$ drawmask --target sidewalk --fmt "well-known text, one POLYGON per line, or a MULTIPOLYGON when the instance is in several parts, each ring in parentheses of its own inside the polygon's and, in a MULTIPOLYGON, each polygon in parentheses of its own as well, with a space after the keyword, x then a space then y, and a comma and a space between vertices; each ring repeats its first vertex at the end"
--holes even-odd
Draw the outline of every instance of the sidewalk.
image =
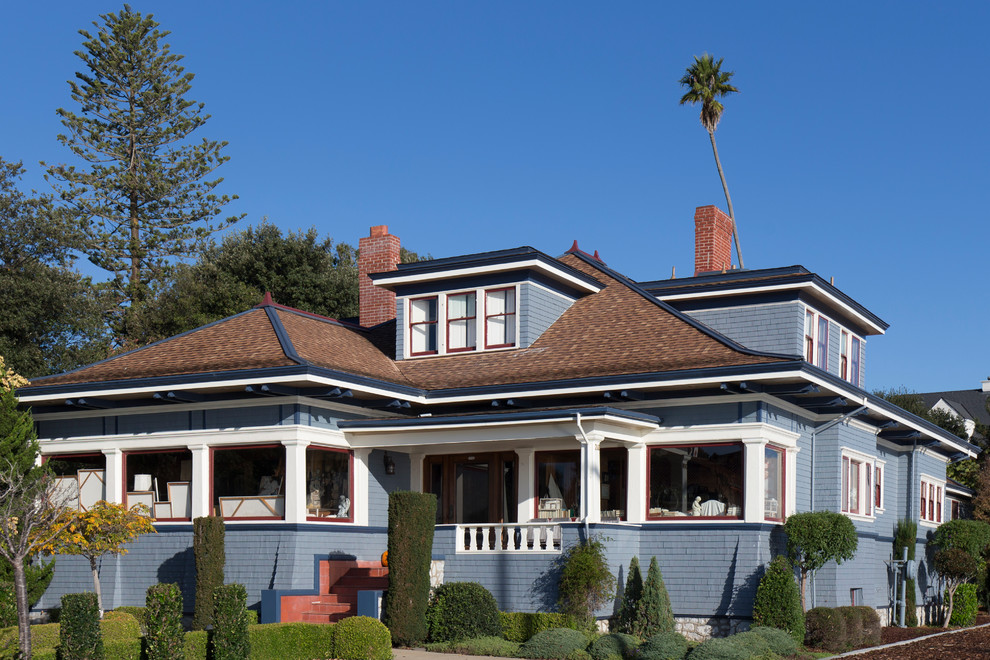
MULTIPOLYGON (((408 648, 395 648, 393 651, 394 660, 478 660, 479 656, 472 656, 460 654, 429 652, 422 648, 406 649, 408 648)), ((494 658, 494 660, 504 660, 490 656, 483 656, 488 660, 494 658)))

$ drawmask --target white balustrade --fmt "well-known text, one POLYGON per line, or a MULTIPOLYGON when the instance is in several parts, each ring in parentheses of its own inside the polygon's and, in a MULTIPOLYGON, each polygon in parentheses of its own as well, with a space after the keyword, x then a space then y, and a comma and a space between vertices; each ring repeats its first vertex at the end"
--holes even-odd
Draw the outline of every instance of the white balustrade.
POLYGON ((455 545, 457 553, 561 553, 561 527, 559 523, 537 523, 509 523, 457 524, 455 532, 455 545))

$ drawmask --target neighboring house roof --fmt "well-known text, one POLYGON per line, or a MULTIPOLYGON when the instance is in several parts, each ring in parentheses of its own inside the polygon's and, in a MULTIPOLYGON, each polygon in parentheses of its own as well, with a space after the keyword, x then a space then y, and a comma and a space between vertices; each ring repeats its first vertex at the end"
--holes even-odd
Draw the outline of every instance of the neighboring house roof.
POLYGON ((973 420, 985 425, 990 424, 990 414, 986 407, 990 394, 980 389, 965 390, 919 393, 927 408, 931 408, 943 400, 955 410, 962 417, 973 420))

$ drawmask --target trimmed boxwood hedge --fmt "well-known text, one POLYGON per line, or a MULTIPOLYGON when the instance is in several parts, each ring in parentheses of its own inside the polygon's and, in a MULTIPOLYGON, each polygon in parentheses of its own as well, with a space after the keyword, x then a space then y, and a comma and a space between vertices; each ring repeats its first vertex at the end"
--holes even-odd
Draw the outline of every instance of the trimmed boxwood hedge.
POLYGON ((333 624, 319 624, 295 622, 250 625, 248 629, 251 649, 250 658, 254 660, 266 660, 272 658, 299 660, 308 660, 331 657, 334 628, 333 624))
POLYGON ((388 515, 388 586, 384 606, 384 621, 391 633, 392 640, 396 645, 411 646, 422 643, 427 637, 426 611, 429 599, 430 581, 429 575, 432 553, 437 501, 434 494, 405 491, 397 491, 389 494, 388 515))
POLYGON ((430 643, 426 645, 426 651, 445 653, 455 653, 469 655, 479 655, 503 657, 513 657, 517 656, 520 645, 519 643, 507 640, 501 637, 488 636, 457 641, 430 643))
POLYGON ((500 635, 501 627, 497 603, 492 594, 482 585, 476 582, 449 582, 437 587, 429 602, 426 612, 428 639, 432 642, 455 641, 480 637, 500 635))
POLYGON ((556 628, 570 628, 582 631, 583 627, 577 619, 566 614, 553 612, 538 612, 534 613, 520 612, 500 612, 499 617, 503 635, 507 640, 516 642, 523 643, 539 632, 556 628))
POLYGON ((392 660, 391 636, 386 626, 376 619, 365 616, 352 616, 341 620, 333 626, 332 645, 333 658, 341 660, 392 660))
POLYGON ((599 637, 592 643, 588 650, 593 660, 607 660, 611 656, 618 656, 621 658, 630 657, 636 650, 640 643, 639 638, 623 633, 610 633, 599 637))
POLYGON ((810 610, 806 613, 806 633, 805 644, 810 647, 823 649, 833 652, 840 652, 845 650, 849 644, 849 640, 845 615, 832 608, 818 607, 810 610))
POLYGON ((557 628, 539 632, 520 647, 519 656, 524 658, 539 659, 549 659, 564 660, 571 652, 580 650, 584 651, 588 645, 588 640, 584 633, 568 628, 557 628))
POLYGON ((771 650, 778 655, 783 656, 788 656, 796 654, 799 650, 800 646, 788 632, 779 628, 760 626, 752 626, 749 631, 762 637, 768 644, 771 650))
POLYGON ((639 646, 636 652, 636 659, 641 660, 680 660, 685 657, 688 651, 688 642, 681 634, 674 632, 664 632, 650 637, 639 646))
POLYGON ((214 591, 224 584, 225 554, 225 526, 222 518, 211 516, 194 518, 193 544, 196 573, 196 583, 194 613, 192 624, 193 630, 203 630, 213 622, 214 606, 214 591))
POLYGON ((100 615, 96 593, 73 593, 63 595, 61 599, 61 613, 59 646, 63 660, 86 660, 103 657, 103 639, 100 626, 100 615))

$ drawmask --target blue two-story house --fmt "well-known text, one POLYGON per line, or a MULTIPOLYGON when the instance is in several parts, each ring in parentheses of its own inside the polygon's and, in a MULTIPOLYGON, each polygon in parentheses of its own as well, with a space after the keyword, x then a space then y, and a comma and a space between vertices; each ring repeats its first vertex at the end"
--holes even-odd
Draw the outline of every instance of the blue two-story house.
MULTIPOLYGON (((892 583, 887 567, 895 521, 909 517, 919 521, 919 541, 945 518, 946 464, 977 452, 973 446, 865 391, 867 340, 885 332, 885 322, 824 280, 800 267, 727 271, 729 218, 712 206, 696 211, 696 276, 637 284, 575 246, 558 259, 528 247, 399 265, 399 240, 379 226, 360 242, 361 323, 342 322, 265 301, 252 309, 161 342, 62 375, 37 379, 18 394, 33 409, 43 452, 78 507, 103 499, 150 506, 158 533, 138 540, 125 557, 105 559, 100 571, 107 607, 143 603, 145 587, 161 580, 181 583, 187 611, 193 608, 192 518, 221 515, 226 523, 227 581, 246 584, 251 603, 262 603, 262 619, 331 620, 349 610, 333 598, 334 583, 351 567, 374 567, 386 545, 387 493, 400 488, 433 492, 438 499, 433 571, 436 581, 479 580, 492 591, 503 611, 551 608, 556 597, 544 578, 562 550, 590 533, 606 536, 612 570, 621 576, 633 555, 658 558, 681 629, 694 637, 726 633, 748 623, 760 570, 783 548, 782 523, 791 513, 824 509, 843 512, 853 520, 861 538, 855 560, 819 571, 809 595, 814 605, 866 604, 889 616, 892 583)), ((88 566, 64 556, 39 608, 54 607, 61 593, 89 589, 88 566)), ((919 597, 930 586, 922 574, 919 597)))

